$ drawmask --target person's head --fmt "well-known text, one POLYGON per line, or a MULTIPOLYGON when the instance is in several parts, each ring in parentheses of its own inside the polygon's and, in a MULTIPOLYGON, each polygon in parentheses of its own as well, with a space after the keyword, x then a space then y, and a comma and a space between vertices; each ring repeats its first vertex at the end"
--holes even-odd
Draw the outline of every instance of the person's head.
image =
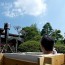
POLYGON ((41 40, 41 50, 46 54, 48 54, 52 52, 53 51, 54 43, 54 39, 53 39, 49 36, 45 35, 47 36, 43 36, 41 40))

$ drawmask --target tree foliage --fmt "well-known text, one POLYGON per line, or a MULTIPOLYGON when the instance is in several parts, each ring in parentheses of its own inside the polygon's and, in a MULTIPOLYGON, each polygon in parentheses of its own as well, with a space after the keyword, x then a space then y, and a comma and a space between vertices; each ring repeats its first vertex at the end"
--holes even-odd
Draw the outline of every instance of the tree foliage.
MULTIPOLYGON (((37 24, 32 25, 27 27, 22 28, 21 32, 23 29, 25 31, 24 34, 25 33, 24 37, 25 41, 30 40, 32 40, 36 35, 40 35, 40 33, 37 28, 36 25, 37 24)), ((22 34, 22 33, 21 33, 21 34, 22 34)))
POLYGON ((56 29, 57 30, 53 31, 52 36, 55 40, 62 40, 63 38, 62 34, 61 36, 61 31, 56 29))
MULTIPOLYGON (((32 26, 23 27, 21 31, 21 33, 24 38, 24 42, 19 46, 19 50, 22 52, 34 52, 38 51, 36 52, 40 51, 40 46, 39 42, 43 34, 44 35, 49 35, 55 39, 56 40, 56 44, 58 44, 58 40, 60 43, 63 43, 62 39, 63 41, 63 36, 61 34, 61 30, 56 30, 58 29, 54 30, 49 22, 47 22, 43 27, 42 31, 40 32, 36 26, 36 24, 30 25, 32 26), (41 35, 40 36, 40 34, 41 34, 41 35)), ((62 49, 62 51, 65 47, 60 47, 56 46, 58 52, 62 52, 58 50, 62 49)), ((64 50, 63 52, 65 52, 64 50)))
POLYGON ((41 30, 41 35, 50 35, 53 29, 52 28, 51 24, 48 22, 43 26, 42 32, 41 30))

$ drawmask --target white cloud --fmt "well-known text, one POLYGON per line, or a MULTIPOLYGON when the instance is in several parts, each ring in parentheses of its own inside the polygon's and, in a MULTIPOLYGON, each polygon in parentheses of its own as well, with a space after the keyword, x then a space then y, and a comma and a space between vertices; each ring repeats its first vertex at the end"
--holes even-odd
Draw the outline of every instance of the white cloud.
POLYGON ((3 7, 5 8, 5 12, 4 13, 6 16, 13 17, 25 14, 28 15, 38 16, 42 14, 43 12, 43 15, 46 11, 46 7, 47 9, 46 4, 44 0, 16 0, 12 3, 4 3, 3 7))

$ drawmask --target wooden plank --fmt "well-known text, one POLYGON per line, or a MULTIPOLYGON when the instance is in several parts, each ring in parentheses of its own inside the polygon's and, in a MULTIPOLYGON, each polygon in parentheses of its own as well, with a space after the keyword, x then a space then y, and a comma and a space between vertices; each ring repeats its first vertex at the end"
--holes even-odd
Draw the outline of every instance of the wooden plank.
POLYGON ((38 65, 43 65, 44 63, 44 57, 39 57, 38 60, 38 65))
POLYGON ((45 57, 44 60, 44 64, 42 65, 51 65, 52 63, 52 59, 48 57, 45 57))
POLYGON ((64 64, 61 65, 65 65, 65 53, 64 55, 64 64))
MULTIPOLYGON (((49 64, 54 65, 59 65, 64 64, 64 54, 58 54, 60 55, 48 56, 50 57, 47 56, 46 58, 50 58, 51 59, 51 63, 49 64)), ((48 62, 48 61, 47 60, 47 62, 48 62)))
POLYGON ((58 65, 64 64, 64 54, 59 54, 61 55, 57 55, 55 56, 58 62, 58 65))
POLYGON ((32 62, 21 60, 12 59, 8 58, 4 58, 4 64, 2 65, 39 65, 35 62, 32 62))
POLYGON ((4 57, 2 53, 0 53, 0 65, 3 65, 3 57, 4 57))

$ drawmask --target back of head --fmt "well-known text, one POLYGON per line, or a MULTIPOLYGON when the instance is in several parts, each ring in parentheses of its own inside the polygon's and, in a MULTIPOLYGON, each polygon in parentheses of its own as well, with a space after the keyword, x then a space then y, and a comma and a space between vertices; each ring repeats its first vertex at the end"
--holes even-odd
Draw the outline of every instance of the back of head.
POLYGON ((54 41, 54 39, 49 36, 46 35, 42 37, 41 42, 41 46, 47 51, 53 51, 54 41))

